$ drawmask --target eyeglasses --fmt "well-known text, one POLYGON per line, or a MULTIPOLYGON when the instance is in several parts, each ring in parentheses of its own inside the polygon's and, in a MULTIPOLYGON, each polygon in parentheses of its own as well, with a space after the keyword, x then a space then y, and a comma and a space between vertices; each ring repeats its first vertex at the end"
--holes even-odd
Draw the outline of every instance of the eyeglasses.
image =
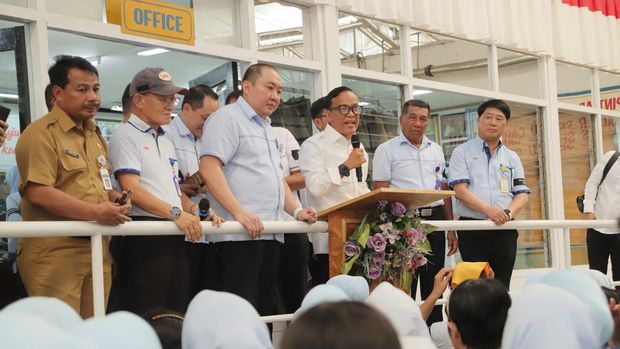
POLYGON ((341 115, 348 115, 352 110, 355 115, 359 115, 362 111, 362 107, 358 105, 354 105, 350 106, 346 105, 341 105, 333 107, 326 109, 331 110, 337 109, 341 115))

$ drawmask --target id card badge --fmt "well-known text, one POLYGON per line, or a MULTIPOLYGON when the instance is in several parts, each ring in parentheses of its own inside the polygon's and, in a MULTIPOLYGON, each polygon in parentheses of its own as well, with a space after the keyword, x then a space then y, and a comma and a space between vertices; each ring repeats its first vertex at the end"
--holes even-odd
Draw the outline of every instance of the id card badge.
POLYGON ((109 172, 106 168, 100 168, 100 173, 104 188, 107 191, 113 190, 112 184, 109 172))
POLYGON ((502 175, 500 179, 500 191, 503 193, 508 193, 510 189, 509 186, 509 180, 507 175, 502 175))

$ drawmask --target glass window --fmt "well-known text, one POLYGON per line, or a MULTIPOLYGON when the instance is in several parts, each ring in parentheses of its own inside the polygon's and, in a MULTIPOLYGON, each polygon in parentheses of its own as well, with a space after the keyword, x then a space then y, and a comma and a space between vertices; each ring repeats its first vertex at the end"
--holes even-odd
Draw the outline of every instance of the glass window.
MULTIPOLYGON (((402 94, 400 86, 391 84, 374 82, 353 78, 342 78, 343 85, 349 87, 358 95, 362 109, 358 131, 361 141, 369 155, 369 164, 372 164, 372 157, 378 145, 398 135, 399 133, 399 125, 398 118, 402 104, 402 94)), ((372 183, 372 166, 369 166, 368 182, 372 183)))
POLYGON ((278 2, 273 2, 265 4, 261 1, 256 1, 255 10, 255 23, 256 29, 258 50, 272 53, 288 57, 305 58, 305 53, 308 52, 306 45, 311 45, 305 40, 304 33, 304 24, 307 25, 306 15, 307 9, 278 2))
POLYGON ((222 0, 210 0, 206 1, 191 1, 193 4, 196 27, 195 26, 197 40, 202 40, 213 43, 235 46, 240 46, 240 32, 238 20, 238 9, 237 7, 238 1, 222 0))
POLYGON ((485 89, 489 88, 488 69, 488 46, 481 44, 432 33, 412 29, 411 41, 412 45, 413 77, 422 79, 438 81, 460 85, 485 89))
POLYGON ((603 146, 603 153, 613 150, 620 150, 620 122, 617 118, 607 117, 603 117, 602 120, 603 146))
MULTIPOLYGON (((154 47, 145 47, 91 38, 78 35, 55 31, 49 31, 49 56, 53 57, 60 54, 78 55, 87 59, 97 67, 101 84, 101 107, 96 117, 104 135, 109 136, 121 120, 121 96, 126 86, 137 72, 147 67, 162 67, 168 71, 177 85, 187 87, 202 83, 214 88, 218 86, 218 91, 223 98, 226 90, 221 87, 230 84, 228 91, 232 91, 232 63, 224 60, 203 56, 164 50, 152 55, 154 47)), ((175 113, 180 112, 180 102, 175 107, 175 113)))
POLYGON ((556 62, 557 76, 557 85, 558 99, 562 102, 587 106, 592 106, 592 93, 591 74, 592 70, 590 69, 562 62, 556 62))
MULTIPOLYGON (((560 139, 564 204, 565 219, 581 219, 581 213, 578 211, 575 200, 577 196, 583 194, 585 184, 590 174, 593 163, 591 156, 593 148, 592 123, 592 119, 591 115, 565 111, 560 111, 559 117, 560 139)), ((572 260, 573 265, 587 264, 587 254, 585 244, 585 235, 586 229, 571 229, 570 233, 570 237, 572 260)))
POLYGON ((0 0, 0 3, 5 4, 19 6, 26 6, 25 1, 26 0, 0 0))
POLYGON ((497 48, 499 75, 499 83, 500 91, 509 93, 538 98, 542 97, 541 88, 541 79, 538 68, 538 58, 539 57, 505 49, 497 48))
POLYGON ((600 95, 601 99, 600 101, 600 105, 602 109, 610 110, 614 111, 616 110, 620 110, 620 74, 612 73, 604 71, 599 71, 600 95))
POLYGON ((272 121, 271 125, 287 128, 295 137, 300 144, 307 138, 312 135, 312 119, 310 113, 310 107, 313 100, 312 95, 314 88, 314 84, 313 73, 278 67, 282 80, 282 87, 281 102, 278 108, 270 117, 272 121))
POLYGON ((340 35, 340 57, 342 65, 358 68, 382 72, 398 74, 401 72, 400 51, 400 26, 389 23, 349 14, 343 12, 339 12, 339 18, 338 22, 340 35))
MULTIPOLYGON (((5 142, 0 148, 0 221, 7 221, 7 204, 6 198, 11 192, 12 183, 7 182, 7 173, 15 168, 15 146, 23 130, 29 121, 30 117, 28 102, 28 79, 27 75, 28 69, 26 58, 26 49, 24 28, 21 24, 5 21, 0 21, 0 105, 5 113, 8 109, 8 116, 6 120, 9 126, 6 132, 5 142)), ((8 246, 6 238, 0 238, 0 264, 8 257, 8 246)), ((16 214, 9 218, 16 220, 16 214)))

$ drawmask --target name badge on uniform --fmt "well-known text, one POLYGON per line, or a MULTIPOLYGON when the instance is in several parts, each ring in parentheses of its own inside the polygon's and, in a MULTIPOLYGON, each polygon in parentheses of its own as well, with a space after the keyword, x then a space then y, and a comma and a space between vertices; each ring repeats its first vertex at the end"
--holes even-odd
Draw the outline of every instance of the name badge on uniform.
POLYGON ((500 191, 503 193, 508 193, 510 190, 508 174, 508 167, 505 165, 501 164, 500 167, 501 172, 502 172, 500 180, 500 191))
POLYGON ((108 191, 113 189, 111 180, 109 172, 107 168, 100 168, 100 173, 103 184, 105 190, 108 191))
POLYGON ((173 182, 175 186, 175 190, 176 190, 178 196, 181 197, 182 195, 181 189, 180 186, 179 177, 178 177, 176 172, 175 171, 175 165, 177 161, 177 160, 173 158, 169 158, 169 160, 172 170, 172 176, 173 182))
POLYGON ((109 172, 107 168, 106 169, 107 160, 105 156, 104 155, 100 155, 97 159, 100 169, 100 173, 104 188, 106 191, 113 190, 113 188, 109 172))

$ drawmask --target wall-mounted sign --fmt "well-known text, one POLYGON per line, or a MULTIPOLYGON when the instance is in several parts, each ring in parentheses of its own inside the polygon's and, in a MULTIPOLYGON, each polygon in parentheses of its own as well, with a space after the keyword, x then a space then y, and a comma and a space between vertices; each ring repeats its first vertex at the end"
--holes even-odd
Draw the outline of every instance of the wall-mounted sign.
POLYGON ((193 45, 195 38, 195 30, 193 9, 191 8, 156 0, 109 0, 106 2, 108 23, 116 23, 120 18, 121 31, 124 33, 144 37, 158 39, 182 44, 193 45), (115 12, 120 10, 120 16, 115 12))

